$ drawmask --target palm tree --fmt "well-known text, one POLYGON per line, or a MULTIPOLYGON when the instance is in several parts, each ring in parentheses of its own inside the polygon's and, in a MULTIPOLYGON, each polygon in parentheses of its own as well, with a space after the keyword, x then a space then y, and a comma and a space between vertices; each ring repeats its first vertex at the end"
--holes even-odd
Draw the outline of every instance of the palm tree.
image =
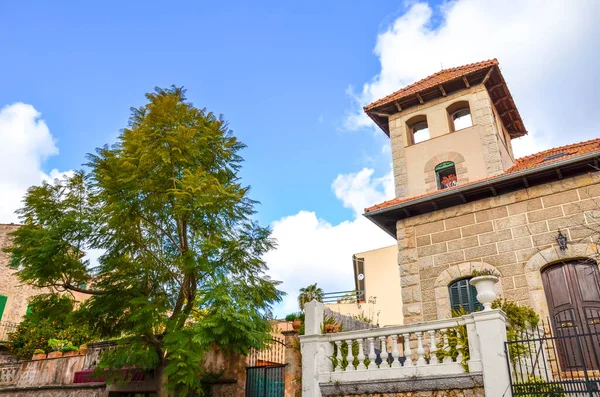
POLYGON ((299 291, 300 293, 298 297, 298 302, 301 310, 303 311, 306 303, 315 300, 322 302, 323 294, 323 290, 317 287, 317 282, 305 288, 301 288, 299 291))

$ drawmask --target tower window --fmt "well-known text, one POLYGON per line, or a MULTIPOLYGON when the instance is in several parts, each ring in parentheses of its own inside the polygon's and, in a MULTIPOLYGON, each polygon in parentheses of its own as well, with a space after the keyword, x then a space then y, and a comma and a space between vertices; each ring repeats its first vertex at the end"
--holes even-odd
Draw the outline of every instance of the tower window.
POLYGON ((448 161, 438 164, 435 168, 435 172, 437 181, 438 189, 443 189, 454 186, 457 186, 458 184, 455 165, 453 162, 448 161))
POLYGON ((413 144, 419 143, 427 140, 430 139, 430 135, 427 122, 423 121, 416 124, 412 127, 413 140, 413 144))
POLYGON ((469 101, 458 101, 449 106, 447 109, 449 120, 451 124, 451 130, 456 131, 466 128, 471 127, 473 124, 469 105, 469 101))
POLYGON ((458 311, 462 308, 468 313, 482 310, 482 305, 477 299, 477 293, 475 288, 469 284, 469 279, 463 279, 454 282, 449 286, 449 290, 451 307, 452 311, 458 311))

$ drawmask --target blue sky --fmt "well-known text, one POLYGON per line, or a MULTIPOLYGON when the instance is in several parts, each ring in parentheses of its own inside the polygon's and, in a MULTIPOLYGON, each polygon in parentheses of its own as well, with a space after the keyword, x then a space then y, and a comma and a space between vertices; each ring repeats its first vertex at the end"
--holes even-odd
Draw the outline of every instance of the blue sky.
POLYGON ((252 197, 262 202, 258 215, 260 222, 271 225, 280 247, 266 256, 272 277, 283 281, 289 296, 277 309, 277 315, 296 310, 297 289, 317 281, 327 292, 353 288, 351 258, 354 253, 393 244, 393 240, 362 217, 362 208, 393 197, 391 155, 385 134, 363 115, 360 107, 443 68, 496 57, 530 135, 512 142, 518 157, 551 147, 598 137, 600 121, 597 116, 600 60, 596 42, 600 34, 600 1, 580 0, 568 3, 560 0, 457 0, 440 3, 412 1, 253 1, 200 2, 196 1, 54 1, 0 0, 0 187, 0 222, 12 222, 21 196, 27 187, 81 166, 87 153, 114 139, 127 122, 130 107, 144 104, 144 94, 157 86, 184 85, 193 104, 224 115, 236 135, 246 144, 243 179, 253 187, 252 197))
POLYGON ((399 9, 397 1, 357 2, 355 7, 347 7, 347 2, 262 2, 132 1, 74 2, 28 1, 2 1, 0 5, 0 36, 9 39, 3 41, 4 62, 0 62, 0 75, 4 76, 0 97, 0 106, 19 101, 31 104, 39 111, 56 140, 61 155, 49 157, 43 170, 76 168, 83 162, 85 153, 114 139, 119 129, 125 127, 130 107, 144 103, 143 95, 155 86, 184 85, 188 90, 189 99, 197 105, 225 115, 234 132, 247 144, 244 180, 253 186, 253 196, 263 203, 258 216, 265 223, 306 207, 326 214, 333 223, 346 218, 352 213, 340 205, 330 189, 331 181, 339 174, 364 166, 387 167, 389 156, 378 156, 385 137, 382 132, 376 140, 369 134, 346 133, 341 130, 345 113, 352 104, 345 90, 351 84, 361 84, 377 72, 378 62, 371 54, 380 24, 399 9))

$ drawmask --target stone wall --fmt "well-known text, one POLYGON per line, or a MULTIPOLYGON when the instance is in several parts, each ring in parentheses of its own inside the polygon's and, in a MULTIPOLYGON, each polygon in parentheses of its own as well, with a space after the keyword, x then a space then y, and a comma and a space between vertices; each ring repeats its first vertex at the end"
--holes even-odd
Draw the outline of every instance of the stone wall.
POLYGON ((49 386, 14 388, 6 388, 0 389, 0 397, 4 396, 17 397, 105 397, 105 392, 106 388, 105 384, 90 383, 90 384, 69 385, 55 386, 49 386))
MULTIPOLYGON (((438 391, 421 391, 411 392, 389 393, 384 394, 387 397, 484 397, 485 395, 483 388, 476 388, 474 389, 457 389, 438 391)), ((380 397, 382 394, 344 394, 343 397, 380 397)))
POLYGON ((597 257, 598 251, 593 243, 600 229, 600 184, 599 173, 595 172, 542 185, 398 221, 397 228, 403 307, 405 324, 450 317, 450 303, 447 287, 452 281, 470 275, 473 269, 487 268, 497 270, 502 277, 497 290, 507 299, 531 306, 545 317, 548 312, 542 284, 540 269, 550 263, 570 258, 597 257), (555 240, 559 229, 568 237, 569 247, 566 251, 557 250, 555 240))
POLYGON ((341 325, 343 330, 346 331, 358 330, 374 328, 377 327, 370 323, 365 322, 351 316, 342 314, 334 311, 328 308, 324 308, 324 312, 326 316, 330 316, 335 318, 337 322, 341 325))

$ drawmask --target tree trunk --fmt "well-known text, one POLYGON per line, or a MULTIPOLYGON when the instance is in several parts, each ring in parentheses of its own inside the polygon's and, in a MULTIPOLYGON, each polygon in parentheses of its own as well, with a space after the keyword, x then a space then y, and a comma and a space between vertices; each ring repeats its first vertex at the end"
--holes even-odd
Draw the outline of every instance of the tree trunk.
POLYGON ((162 357, 160 361, 154 371, 155 375, 156 387, 156 393, 157 397, 170 397, 166 387, 166 380, 165 372, 166 360, 162 357))

